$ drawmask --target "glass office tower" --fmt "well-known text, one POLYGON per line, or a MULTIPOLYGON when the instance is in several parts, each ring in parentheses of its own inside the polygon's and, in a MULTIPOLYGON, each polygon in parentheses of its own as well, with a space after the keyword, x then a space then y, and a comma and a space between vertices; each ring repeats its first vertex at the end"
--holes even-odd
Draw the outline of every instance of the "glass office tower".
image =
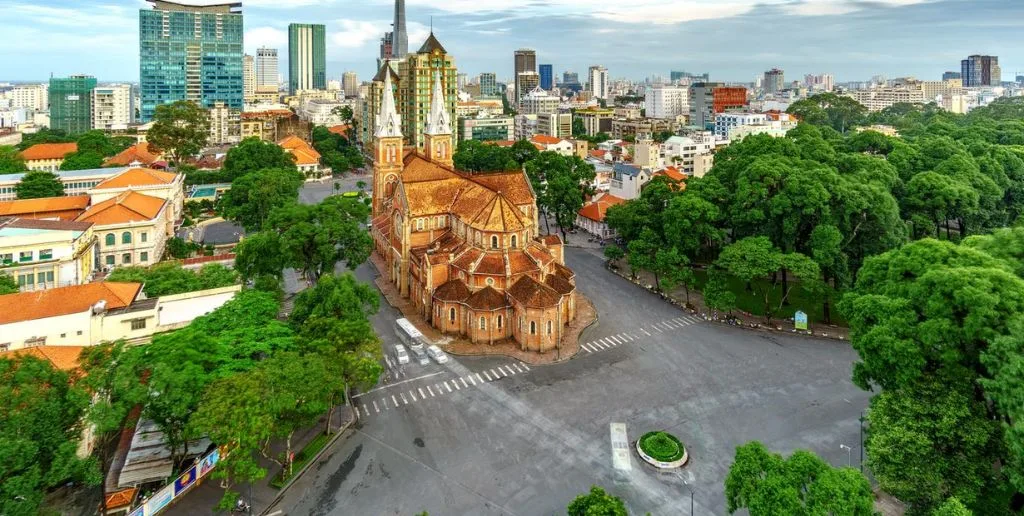
POLYGON ((141 120, 146 123, 152 119, 157 106, 181 100, 191 100, 209 109, 221 101, 230 108, 242 110, 244 101, 243 56, 243 21, 241 11, 241 2, 235 1, 199 6, 165 0, 147 0, 155 5, 152 10, 140 9, 140 62, 141 120))
POLYGON ((310 90, 323 90, 327 88, 326 71, 326 33, 324 25, 316 24, 289 24, 289 91, 292 96, 301 91, 310 90))

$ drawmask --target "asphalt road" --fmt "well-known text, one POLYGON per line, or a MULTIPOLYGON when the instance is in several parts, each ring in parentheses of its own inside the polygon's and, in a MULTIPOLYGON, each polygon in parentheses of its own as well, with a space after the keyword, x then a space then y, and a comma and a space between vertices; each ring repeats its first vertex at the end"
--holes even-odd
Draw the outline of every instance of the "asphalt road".
MULTIPOLYGON (((568 363, 532 368, 506 358, 456 359, 443 366, 408 365, 389 371, 391 381, 355 400, 362 418, 268 513, 326 515, 413 515, 425 510, 434 515, 561 515, 572 498, 596 484, 623 498, 633 514, 688 515, 691 486, 697 514, 726 514, 722 485, 737 446, 755 438, 781 453, 807 447, 835 465, 846 465, 848 457, 839 444, 851 445, 853 466, 859 465, 859 416, 869 397, 848 380, 855 355, 847 343, 754 332, 698 321, 604 269, 598 250, 568 249, 567 262, 577 273, 578 288, 594 302, 601 319, 581 337, 586 349, 568 363), (689 465, 675 474, 657 474, 631 454, 630 471, 613 469, 609 423, 626 423, 630 441, 649 430, 667 429, 685 441, 691 457, 689 465)), ((388 350, 397 340, 392 329, 396 314, 385 302, 373 321, 388 350)), ((370 281, 374 272, 366 265, 356 275, 370 281)))

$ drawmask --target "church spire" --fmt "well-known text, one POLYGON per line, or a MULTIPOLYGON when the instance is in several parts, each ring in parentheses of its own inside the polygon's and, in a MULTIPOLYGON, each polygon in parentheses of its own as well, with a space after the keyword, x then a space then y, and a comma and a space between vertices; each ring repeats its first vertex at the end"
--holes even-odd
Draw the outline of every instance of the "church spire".
MULTIPOLYGON (((379 115, 376 120, 376 128, 374 136, 379 139, 381 138, 402 137, 401 128, 401 118, 396 110, 393 89, 391 79, 391 70, 386 69, 379 115)), ((390 66, 385 63, 385 67, 390 66)))
POLYGON ((435 71, 433 90, 430 109, 430 114, 426 126, 424 135, 451 135, 452 133, 450 114, 447 109, 439 73, 435 71))

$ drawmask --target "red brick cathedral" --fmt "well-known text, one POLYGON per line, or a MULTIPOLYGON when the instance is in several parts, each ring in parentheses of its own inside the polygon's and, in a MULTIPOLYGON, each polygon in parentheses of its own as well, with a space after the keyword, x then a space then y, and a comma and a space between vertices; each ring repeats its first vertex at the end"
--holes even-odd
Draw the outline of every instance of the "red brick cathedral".
POLYGON ((490 344, 512 338, 522 349, 545 352, 559 347, 565 327, 576 317, 574 273, 565 266, 562 242, 557 236, 540 236, 535 195, 525 172, 471 173, 454 170, 452 155, 454 147, 450 115, 444 106, 440 75, 435 77, 430 115, 424 130, 424 150, 404 149, 401 121, 396 111, 390 74, 385 74, 383 98, 376 122, 372 233, 376 252, 386 265, 386 275, 404 297, 408 297, 428 322, 442 332, 466 337, 475 343, 490 344))

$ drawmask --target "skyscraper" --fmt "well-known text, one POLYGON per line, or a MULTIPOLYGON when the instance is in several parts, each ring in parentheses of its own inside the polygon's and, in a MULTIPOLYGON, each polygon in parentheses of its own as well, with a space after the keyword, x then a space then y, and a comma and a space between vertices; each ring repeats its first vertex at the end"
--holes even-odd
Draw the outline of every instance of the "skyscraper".
POLYGON ((279 66, 278 49, 262 47, 257 52, 255 64, 256 72, 257 88, 272 88, 276 91, 279 86, 278 82, 279 66))
POLYGON ((524 95, 530 91, 524 85, 520 84, 520 74, 525 72, 536 73, 536 54, 535 50, 529 49, 519 49, 514 52, 514 67, 513 80, 515 84, 515 93, 517 102, 524 95))
POLYGON ((243 95, 246 102, 250 102, 254 98, 256 83, 255 60, 253 56, 247 54, 243 56, 243 95))
POLYGON ((325 26, 321 24, 289 24, 289 94, 294 95, 301 90, 321 90, 326 89, 326 57, 325 26))
POLYGON ((222 102, 230 108, 240 110, 243 105, 243 23, 240 0, 223 0, 200 6, 183 1, 165 0, 147 0, 155 5, 152 9, 141 9, 139 26, 141 114, 142 121, 151 121, 157 105, 188 99, 210 109, 216 102, 222 102))
POLYGON ((997 56, 977 55, 973 55, 961 61, 961 77, 963 87, 999 86, 1001 82, 1001 70, 999 66, 997 56))
POLYGON ((359 93, 358 77, 356 72, 352 71, 348 71, 343 74, 342 88, 346 97, 357 97, 359 93))
POLYGON ((553 65, 549 64, 539 64, 540 86, 543 90, 551 90, 554 88, 553 65))
POLYGON ((63 130, 72 135, 82 133, 90 130, 92 121, 92 104, 93 92, 97 84, 95 77, 84 75, 77 75, 66 78, 51 78, 49 86, 50 128, 63 130))
POLYGON ((380 45, 379 56, 377 60, 377 68, 379 69, 385 60, 390 59, 392 56, 394 37, 394 33, 389 31, 390 32, 385 32, 380 41, 380 45))
POLYGON ((489 97, 498 95, 497 82, 495 73, 481 73, 480 78, 480 95, 482 96, 489 97))
POLYGON ((714 129, 715 116, 728 110, 739 109, 745 109, 748 105, 746 87, 732 87, 713 82, 705 83, 694 83, 690 88, 690 126, 702 127, 708 130, 714 129))
POLYGON ((408 41, 406 27, 405 0, 395 0, 395 8, 393 26, 393 34, 392 57, 397 58, 404 58, 408 53, 408 41))
POLYGON ((778 68, 774 68, 765 72, 764 71, 763 87, 765 92, 770 94, 777 93, 785 89, 785 84, 784 71, 778 68))
POLYGON ((124 129, 134 121, 133 88, 128 84, 116 84, 104 86, 98 86, 93 91, 91 110, 92 114, 92 128, 105 130, 116 129, 124 129))
POLYGON ((605 67, 598 65, 589 67, 588 78, 589 90, 592 94, 594 98, 607 100, 609 94, 608 71, 605 67))

